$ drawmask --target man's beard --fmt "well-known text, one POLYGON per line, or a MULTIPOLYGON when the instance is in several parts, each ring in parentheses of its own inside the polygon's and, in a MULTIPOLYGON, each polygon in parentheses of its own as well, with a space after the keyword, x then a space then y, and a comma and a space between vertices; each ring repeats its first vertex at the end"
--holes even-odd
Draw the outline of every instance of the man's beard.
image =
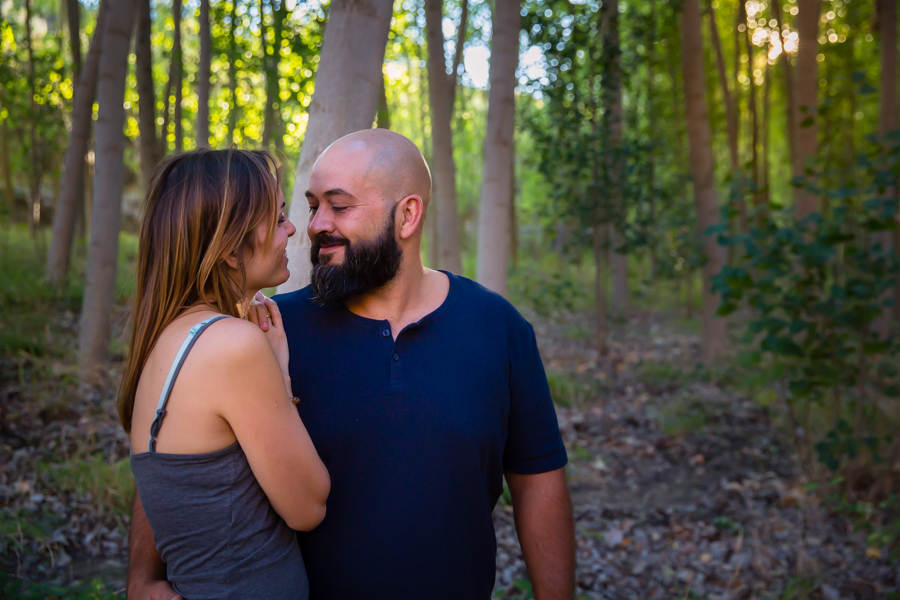
POLYGON ((352 298, 381 288, 394 279, 400 268, 402 251, 395 237, 395 205, 390 212, 389 218, 381 235, 372 242, 358 242, 352 245, 349 240, 321 233, 313 242, 310 253, 311 261, 311 285, 313 293, 312 299, 321 306, 342 303, 352 298), (345 246, 343 264, 319 264, 319 254, 322 243, 341 244, 345 246))

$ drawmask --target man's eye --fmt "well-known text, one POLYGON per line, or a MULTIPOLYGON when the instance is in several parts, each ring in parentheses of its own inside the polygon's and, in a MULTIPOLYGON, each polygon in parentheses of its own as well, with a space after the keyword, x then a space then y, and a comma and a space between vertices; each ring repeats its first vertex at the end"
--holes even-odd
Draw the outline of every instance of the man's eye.
POLYGON ((338 207, 336 206, 332 209, 336 212, 341 212, 345 211, 347 207, 338 207))

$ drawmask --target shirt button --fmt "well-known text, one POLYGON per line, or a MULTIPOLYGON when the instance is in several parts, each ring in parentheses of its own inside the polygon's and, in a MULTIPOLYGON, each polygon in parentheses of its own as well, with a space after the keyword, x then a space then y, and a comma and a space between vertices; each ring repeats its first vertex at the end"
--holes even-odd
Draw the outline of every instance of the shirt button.
POLYGON ((394 353, 393 356, 393 360, 395 361, 399 361, 399 355, 396 353, 394 353))
POLYGON ((387 337, 390 336, 391 331, 387 329, 383 329, 385 330, 382 330, 382 335, 383 337, 387 337))

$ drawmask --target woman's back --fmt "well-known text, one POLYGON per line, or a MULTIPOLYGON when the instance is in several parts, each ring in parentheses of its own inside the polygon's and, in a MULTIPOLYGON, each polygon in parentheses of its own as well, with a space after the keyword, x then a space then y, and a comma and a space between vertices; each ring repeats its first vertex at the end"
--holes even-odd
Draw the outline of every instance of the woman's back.
MULTIPOLYGON (((308 597, 308 584, 295 533, 276 512, 254 475, 247 457, 238 442, 214 451, 190 454, 157 452, 155 448, 172 390, 179 371, 194 343, 210 324, 225 317, 220 316, 207 319, 193 327, 175 357, 161 390, 155 418, 149 429, 147 452, 132 453, 131 462, 143 508, 153 531, 157 548, 167 566, 168 578, 178 592, 189 600, 197 598, 235 598, 304 599, 308 597)), ((177 400, 183 414, 187 403, 204 405, 210 398, 187 398, 182 389, 177 400)), ((198 356, 191 370, 193 379, 202 372, 203 356, 198 356)), ((146 412, 149 398, 139 398, 135 413, 146 412)), ((183 442, 165 436, 169 445, 182 446, 183 442)), ((210 443, 208 439, 193 441, 202 445, 210 443)), ((157 378, 158 373, 150 373, 150 380, 157 378)), ((199 390, 193 390, 200 396, 207 396, 199 390)))

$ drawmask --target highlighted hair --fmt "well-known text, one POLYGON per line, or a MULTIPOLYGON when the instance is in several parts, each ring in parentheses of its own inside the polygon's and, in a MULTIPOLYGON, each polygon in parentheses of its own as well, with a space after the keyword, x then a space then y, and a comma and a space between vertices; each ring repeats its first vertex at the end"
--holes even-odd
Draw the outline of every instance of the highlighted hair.
POLYGON ((280 212, 276 158, 264 151, 198 149, 168 158, 158 167, 151 181, 144 208, 137 257, 130 346, 118 399, 119 418, 126 432, 130 432, 135 395, 142 370, 162 331, 189 307, 204 304, 223 314, 239 317, 246 315, 248 300, 244 298, 245 276, 242 260, 253 251, 256 227, 267 221, 266 244, 272 239, 280 212), (232 254, 239 258, 240 269, 237 278, 225 261, 232 254))

